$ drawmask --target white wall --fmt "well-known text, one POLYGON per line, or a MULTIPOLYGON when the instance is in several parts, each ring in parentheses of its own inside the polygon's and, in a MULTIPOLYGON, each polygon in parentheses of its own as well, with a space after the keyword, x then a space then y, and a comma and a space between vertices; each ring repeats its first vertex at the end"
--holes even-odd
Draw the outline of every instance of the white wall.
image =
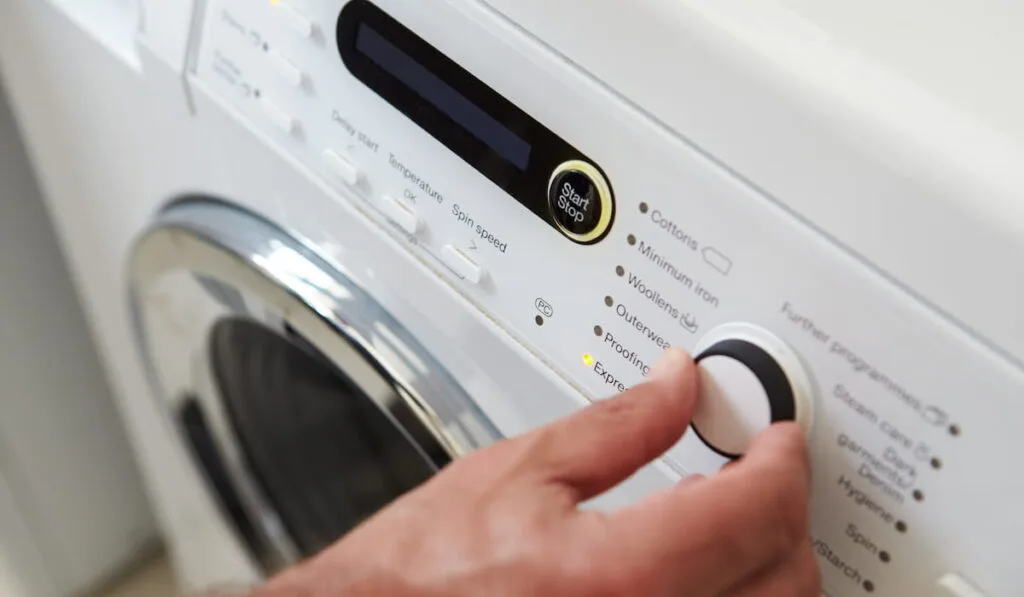
POLYGON ((0 88, 0 594, 4 597, 46 597, 78 593, 108 578, 135 552, 153 543, 155 528, 139 476, 71 281, 0 88))

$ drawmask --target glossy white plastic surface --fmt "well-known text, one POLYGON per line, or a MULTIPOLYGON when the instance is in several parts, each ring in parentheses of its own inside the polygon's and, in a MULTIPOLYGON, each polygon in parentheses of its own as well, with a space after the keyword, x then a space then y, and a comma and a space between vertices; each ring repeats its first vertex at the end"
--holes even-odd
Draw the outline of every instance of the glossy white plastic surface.
POLYGON ((295 117, 287 112, 278 105, 268 98, 264 97, 259 100, 259 104, 267 120, 275 127, 286 134, 290 134, 294 132, 297 126, 297 121, 295 117))
POLYGON ((478 284, 483 280, 484 271, 482 267, 462 251, 453 245, 446 245, 442 248, 441 257, 445 265, 451 269, 456 275, 462 278, 470 284, 478 284))
MULTIPOLYGON (((667 344, 695 349, 699 337, 725 321, 752 322, 791 345, 814 381, 815 423, 810 435, 815 473, 814 544, 831 597, 860 597, 868 580, 881 597, 923 594, 955 569, 996 595, 1015 591, 1024 520, 1015 500, 1024 492, 1024 480, 999 464, 998 455, 1021 451, 1017 422, 1024 417, 1024 322, 1016 298, 1024 294, 1024 266, 1004 256, 1024 253, 1019 144, 1010 125, 994 132, 983 110, 967 110, 935 85, 924 91, 882 64, 896 49, 870 57, 834 32, 843 19, 799 18, 783 4, 640 0, 628 6, 609 0, 378 1, 385 8, 504 96, 593 157, 608 174, 618 198, 617 219, 607 240, 593 247, 573 246, 347 74, 332 45, 339 3, 292 2, 314 25, 308 38, 273 11, 283 3, 209 0, 195 33, 195 72, 153 68, 141 76, 113 61, 67 24, 29 0, 15 0, 18 27, 4 27, 4 64, 67 247, 122 396, 183 570, 192 582, 244 578, 252 572, 171 440, 155 432, 154 413, 134 397, 146 394, 127 332, 120 270, 127 244, 161 202, 187 189, 205 189, 252 207, 301 234, 352 272, 439 355, 507 434, 528 429, 637 383, 667 344), (270 42, 308 75, 309 86, 289 87, 247 40, 225 25, 224 13, 270 42), (378 203, 383 195, 411 202, 422 225, 416 238, 392 224, 378 203), (283 133, 244 92, 254 88, 302 123, 301 134, 283 133), (352 186, 322 163, 327 148, 347 152, 365 176, 352 186), (488 269, 479 284, 445 264, 456 253, 488 269), (196 117, 185 117, 175 91, 185 85, 194 99, 196 117), (230 63, 242 74, 232 81, 222 75, 230 63)), ((680 472, 715 472, 724 461, 691 435, 603 504, 618 504, 673 482, 680 472)), ((978 70, 971 76, 992 81, 1006 73, 978 70)), ((985 103, 993 87, 974 85, 985 103)))
POLYGON ((419 221, 414 211, 410 208, 399 201, 389 196, 385 195, 380 198, 380 208, 386 217, 392 221, 408 234, 415 234, 419 226, 419 221))
MULTIPOLYGON (((928 101, 884 77, 875 81, 896 103, 881 113, 860 102, 859 90, 823 85, 821 69, 799 70, 804 59, 843 69, 843 61, 826 52, 811 57, 749 52, 744 26, 789 24, 784 11, 765 6, 753 20, 731 6, 644 0, 625 9, 613 2, 494 2, 514 23, 476 1, 458 0, 446 3, 379 0, 381 6, 499 93, 585 152, 607 173, 619 203, 608 239, 588 248, 571 244, 349 75, 328 41, 326 51, 286 41, 290 55, 308 72, 317 92, 292 93, 270 84, 253 53, 215 19, 205 20, 202 46, 220 50, 199 54, 194 87, 249 117, 252 107, 219 72, 226 59, 304 120, 304 139, 260 131, 283 153, 316 172, 322 147, 346 147, 366 173, 362 185, 342 189, 407 252, 443 278, 589 399, 597 400, 640 382, 665 345, 697 350, 699 337, 727 322, 746 322, 779 338, 804 371, 814 421, 808 428, 815 476, 814 539, 828 590, 835 597, 857 595, 871 587, 880 595, 915 594, 930 588, 954 563, 986 586, 1009 582, 1015 565, 1008 557, 1024 521, 1008 503, 992 508, 983 499, 1024 493, 1024 480, 1000 474, 977 475, 975 466, 1015 437, 1008 412, 1023 412, 1024 372, 1005 358, 1013 349, 1018 312, 1005 297, 993 301, 988 292, 1011 291, 1021 278, 956 261, 988 242, 1014 247, 1020 238, 977 217, 987 209, 950 190, 1010 184, 1011 177, 963 178, 939 199, 908 146, 926 139, 883 116, 907 111, 909 125, 926 117, 928 101), (427 233, 412 238, 389 223, 376 198, 383 194, 412 201, 427 233), (963 301, 962 287, 930 275, 939 261, 947 275, 968 277, 987 292, 954 318, 934 304, 963 301), (486 280, 475 283, 447 264, 461 253, 487 268, 486 280), (961 245, 933 230, 955 221, 961 245), (1004 325, 981 333, 985 318, 997 311, 1004 325), (578 27, 578 16, 589 10, 593 27, 578 27), (975 491, 958 490, 968 479, 975 491)), ((712 474, 727 461, 690 433, 664 459, 678 471, 712 474)), ((271 12, 230 0, 213 4, 259 32, 276 30, 271 12)), ((307 14, 327 32, 337 20, 337 7, 308 5, 307 14)), ((959 176, 965 170, 946 169, 941 176, 959 176)), ((969 118, 948 124, 970 128, 969 118)), ((1016 218, 1011 208, 999 227, 1016 218)))
POLYGON ((293 87, 300 87, 304 80, 304 73, 292 63, 288 58, 277 52, 271 52, 269 58, 271 63, 277 71, 284 82, 293 87))
POLYGON ((315 29, 314 23, 304 14, 298 9, 289 3, 281 1, 271 2, 276 8, 276 16, 293 32, 301 38, 307 39, 311 37, 315 29))
POLYGON ((1024 317, 1016 297, 1024 295, 1024 263, 1005 257, 1024 253, 1024 120, 1024 78, 1007 76, 1024 50, 1024 38, 1017 34, 1024 20, 1024 7, 1013 0, 867 1, 637 0, 626 10, 615 0, 484 0, 492 8, 611 90, 699 148, 706 156, 745 179, 802 220, 848 248, 897 283, 961 321, 971 331, 1024 363, 1024 317), (588 26, 577 26, 584 14, 588 26))
MULTIPOLYGON (((284 135, 261 116, 259 125, 237 119, 218 99, 197 93, 195 118, 182 106, 182 74, 174 61, 166 61, 144 43, 142 53, 150 66, 143 77, 50 6, 33 0, 12 0, 0 8, 0 58, 12 100, 85 305, 147 481, 177 571, 186 591, 247 586, 261 577, 189 462, 189 455, 167 429, 149 389, 135 346, 126 302, 123 264, 132 241, 147 226, 158 207, 180 194, 198 189, 240 202, 304 236, 332 260, 340 264, 435 353, 507 435, 514 435, 573 412, 586 403, 556 373, 538 365, 535 356, 494 328, 492 322, 380 230, 350 198, 302 170, 269 145, 267 137, 252 126, 264 126, 275 135, 284 135)), ((656 463, 594 504, 613 508, 670 485, 676 477, 664 466, 656 463)), ((296 39, 293 30, 282 25, 279 39, 296 39)))
POLYGON ((986 597, 974 586, 960 575, 952 573, 943 577, 937 584, 937 592, 935 597, 986 597))
POLYGON ((363 174, 357 165, 353 163, 350 159, 330 149, 326 149, 322 155, 324 162, 332 173, 337 176, 339 180, 349 185, 356 185, 361 179, 363 174))
POLYGON ((79 594, 92 590, 151 549, 157 541, 155 523, 111 390, 96 354, 92 336, 15 124, 0 86, 0 315, 0 594, 4 597, 37 597, 79 594))

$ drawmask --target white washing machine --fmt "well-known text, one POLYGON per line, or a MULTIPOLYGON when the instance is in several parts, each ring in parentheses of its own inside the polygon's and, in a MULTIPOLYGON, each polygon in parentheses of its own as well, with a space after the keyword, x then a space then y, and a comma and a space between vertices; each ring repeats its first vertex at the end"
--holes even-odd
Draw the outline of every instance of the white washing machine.
POLYGON ((751 435, 776 420, 795 419, 808 431, 815 474, 813 538, 829 596, 963 596, 1020 594, 1016 557, 1024 547, 1024 517, 1016 507, 1024 481, 1009 471, 1024 410, 1024 321, 1018 304, 1024 288, 1024 174, 1024 87, 1012 73, 1024 14, 1007 2, 859 3, 645 1, 630 4, 576 0, 322 1, 312 0, 46 3, 12 0, 0 9, 0 56, 11 94, 110 367, 182 579, 191 588, 250 583, 316 551, 462 453, 545 423, 639 382, 665 346, 679 345, 701 355, 707 391, 692 430, 680 444, 594 506, 614 508, 693 472, 710 473, 742 454, 751 435))
POLYGON ((89 330, 8 106, 0 94, 0 390, 0 595, 7 597, 65 597, 93 592, 140 558, 151 555, 158 546, 158 536, 143 484, 93 344, 89 330))

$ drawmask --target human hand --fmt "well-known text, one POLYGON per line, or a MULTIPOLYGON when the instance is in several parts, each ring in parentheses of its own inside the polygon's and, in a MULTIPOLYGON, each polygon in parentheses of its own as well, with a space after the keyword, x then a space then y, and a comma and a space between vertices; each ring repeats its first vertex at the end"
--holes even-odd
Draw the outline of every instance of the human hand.
POLYGON ((698 381, 692 357, 671 348, 653 369, 649 380, 617 397, 602 401, 568 418, 459 459, 427 483, 392 504, 316 558, 272 580, 253 597, 338 597, 377 596, 400 597, 559 596, 820 597, 820 578, 809 540, 809 466, 803 435, 794 424, 778 424, 761 435, 744 458, 707 479, 693 477, 625 509, 609 513, 578 509, 578 505, 616 486, 674 445, 686 430, 694 409, 698 381))

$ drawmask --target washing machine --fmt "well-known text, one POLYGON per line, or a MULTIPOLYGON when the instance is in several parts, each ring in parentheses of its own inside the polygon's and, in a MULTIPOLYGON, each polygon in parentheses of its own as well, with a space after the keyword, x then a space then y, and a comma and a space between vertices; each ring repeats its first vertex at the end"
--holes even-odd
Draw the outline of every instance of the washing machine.
POLYGON ((753 434, 777 420, 796 420, 807 433, 814 471, 812 540, 828 595, 972 597, 1019 594, 1016 556, 1024 547, 1024 519, 1015 505, 1024 483, 1011 469, 1024 390, 1024 267, 1014 257, 1024 250, 1023 83, 1012 76, 1022 9, 1006 2, 869 3, 646 0, 630 4, 576 0, 321 1, 41 2, 14 0, 0 8, 0 56, 11 96, 106 360, 179 573, 187 589, 249 585, 321 550, 362 520, 463 454, 550 422, 642 381, 661 350, 680 345, 701 358, 702 397, 691 431, 661 458, 588 507, 618 508, 694 473, 711 474, 743 454, 753 434))
POLYGON ((0 595, 7 597, 66 597, 94 592, 137 561, 154 553, 158 536, 143 485, 86 324, 7 104, 0 94, 0 311, 0 514, 0 595))

